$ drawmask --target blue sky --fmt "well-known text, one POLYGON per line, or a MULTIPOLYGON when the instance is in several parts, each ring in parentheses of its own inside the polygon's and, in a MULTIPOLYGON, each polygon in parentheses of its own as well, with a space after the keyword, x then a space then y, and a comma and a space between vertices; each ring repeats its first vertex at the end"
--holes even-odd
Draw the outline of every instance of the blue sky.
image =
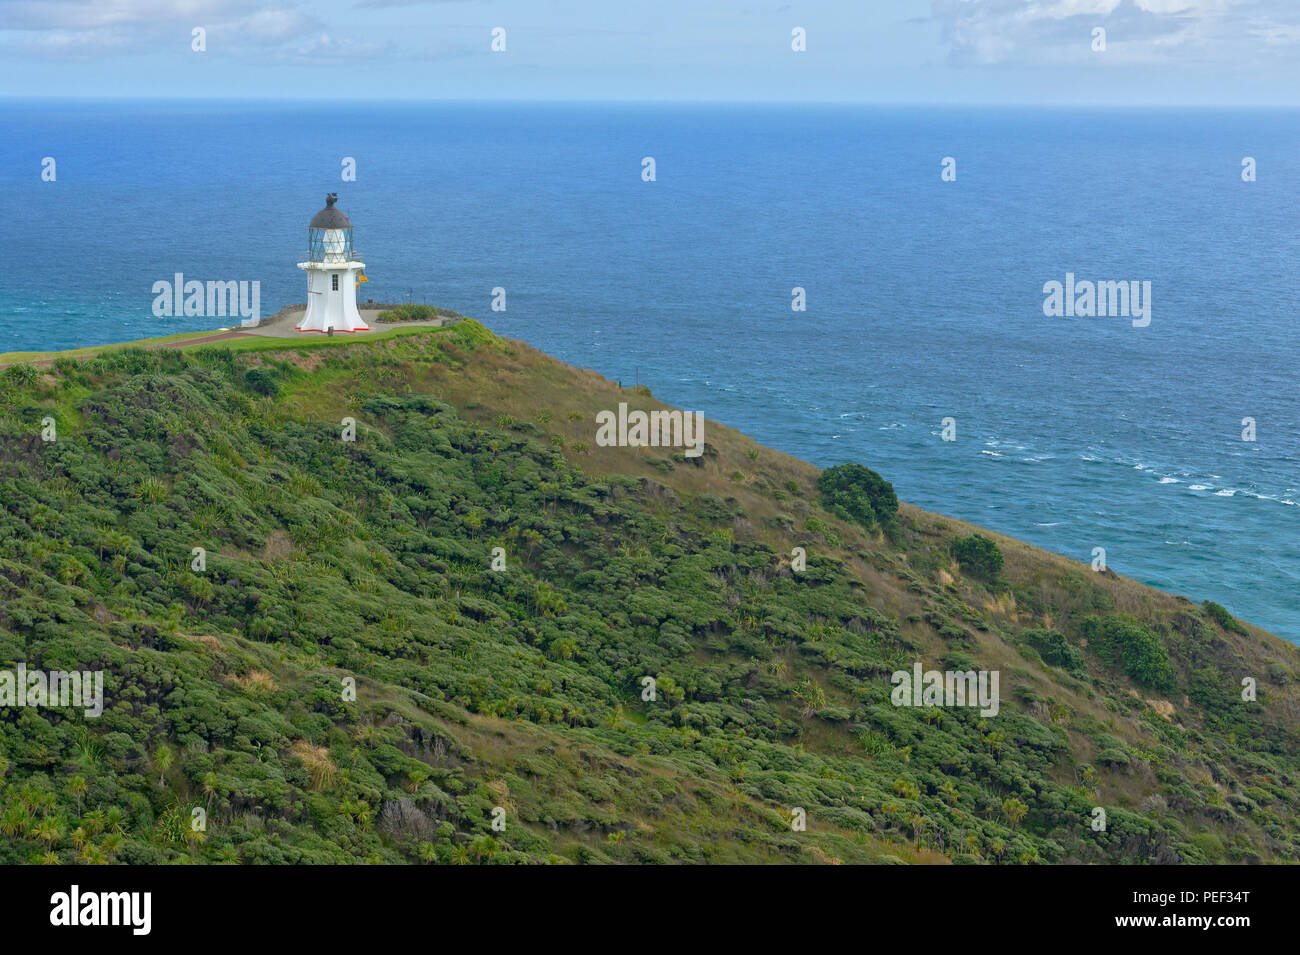
POLYGON ((1245 105, 1300 105, 1300 0, 817 0, 805 3, 728 0, 311 0, 0 0, 0 96, 318 97, 428 99, 585 99, 1245 105), (792 29, 806 30, 806 52, 791 50, 792 29), (504 28, 506 52, 492 52, 492 30, 504 28), (193 29, 205 30, 206 52, 191 50, 193 29), (1095 28, 1106 30, 1106 50, 1093 50, 1095 28))

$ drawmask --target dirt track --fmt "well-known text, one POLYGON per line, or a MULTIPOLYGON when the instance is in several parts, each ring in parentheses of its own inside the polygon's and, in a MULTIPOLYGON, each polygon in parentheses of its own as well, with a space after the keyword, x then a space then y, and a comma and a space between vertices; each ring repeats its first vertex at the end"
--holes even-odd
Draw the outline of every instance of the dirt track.
POLYGON ((166 343, 158 345, 147 346, 146 350, 181 347, 224 340, 237 337, 247 337, 247 333, 240 331, 229 331, 208 336, 181 341, 166 343))
MULTIPOLYGON (((209 343, 239 337, 247 337, 247 333, 240 331, 228 331, 207 336, 172 342, 142 346, 146 350, 153 350, 185 347, 196 344, 209 343)), ((49 358, 26 362, 19 360, 4 364, 30 364, 34 367, 51 367, 56 359, 49 358)), ((67 356, 79 360, 87 360, 97 356, 94 354, 67 356)))
MULTIPOLYGON (((226 331, 180 341, 140 346, 147 350, 179 348, 243 337, 266 337, 283 338, 289 344, 302 338, 295 332, 295 323, 305 311, 306 305, 291 305, 284 308, 253 326, 226 331)), ((439 327, 451 324, 461 319, 459 315, 442 316, 428 320, 388 323, 377 320, 381 309, 367 305, 360 309, 363 318, 370 326, 367 332, 361 333, 358 337, 363 338, 396 328, 422 326, 439 327)), ((48 358, 24 362, 20 359, 0 365, 27 363, 37 367, 50 367, 56 359, 48 358)), ((83 355, 71 356, 79 360, 85 360, 94 356, 97 351, 83 355)))

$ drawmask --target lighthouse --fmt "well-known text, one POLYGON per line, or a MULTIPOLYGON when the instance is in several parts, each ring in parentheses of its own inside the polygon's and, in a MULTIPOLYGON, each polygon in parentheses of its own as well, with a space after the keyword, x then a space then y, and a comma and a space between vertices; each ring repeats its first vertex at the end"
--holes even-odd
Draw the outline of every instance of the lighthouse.
POLYGON ((308 279, 307 313, 296 327, 299 332, 353 332, 369 330, 356 307, 356 291, 358 280, 365 281, 363 274, 365 268, 353 246, 351 221, 343 212, 335 207, 338 197, 336 192, 326 196, 326 206, 310 220, 308 261, 298 263, 298 267, 306 271, 308 279))

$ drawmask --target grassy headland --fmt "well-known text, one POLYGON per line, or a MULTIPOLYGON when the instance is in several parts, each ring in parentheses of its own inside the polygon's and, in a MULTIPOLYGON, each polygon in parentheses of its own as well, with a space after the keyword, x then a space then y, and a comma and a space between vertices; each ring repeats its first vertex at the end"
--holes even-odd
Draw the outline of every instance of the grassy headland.
POLYGON ((816 468, 709 421, 705 455, 691 460, 669 449, 596 447, 594 413, 608 408, 664 409, 645 389, 625 389, 469 322, 441 329, 408 328, 361 340, 242 338, 148 350, 129 346, 0 371, 0 655, 9 667, 106 671, 104 715, 89 720, 76 708, 0 707, 0 861, 228 862, 1223 862, 1300 860, 1298 649, 1223 612, 910 507, 873 517, 826 505, 816 468), (892 706, 890 673, 925 667, 999 670, 1003 703, 996 717, 966 708, 892 706), (342 419, 356 420, 356 442, 340 440, 342 419), (1242 700, 1242 678, 1258 681, 1255 702, 1242 700), (805 548, 807 569, 791 570, 793 548, 805 548), (657 679, 656 700, 642 700, 644 677, 657 679), (795 807, 806 810, 806 832, 789 825, 795 807), (44 418, 54 418, 57 441, 41 440, 44 418), (206 569, 192 570, 193 548, 206 549, 206 569), (490 570, 494 547, 505 550, 505 570, 490 570))

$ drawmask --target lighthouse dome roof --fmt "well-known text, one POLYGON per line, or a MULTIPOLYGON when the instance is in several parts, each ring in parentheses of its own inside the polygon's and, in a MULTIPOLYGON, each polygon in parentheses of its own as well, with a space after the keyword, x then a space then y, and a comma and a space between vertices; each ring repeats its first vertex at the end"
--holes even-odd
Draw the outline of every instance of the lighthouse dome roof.
POLYGON ((337 193, 332 193, 326 196, 326 207, 318 212, 309 223, 309 229, 352 229, 352 224, 348 216, 334 206, 337 201, 337 193))

